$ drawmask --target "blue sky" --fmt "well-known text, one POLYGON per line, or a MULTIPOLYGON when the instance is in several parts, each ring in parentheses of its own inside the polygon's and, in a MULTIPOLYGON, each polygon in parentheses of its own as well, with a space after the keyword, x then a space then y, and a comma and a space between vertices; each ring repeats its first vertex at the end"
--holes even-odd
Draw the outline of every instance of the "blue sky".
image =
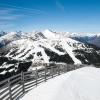
POLYGON ((11 31, 18 31, 20 30, 25 31, 42 30, 47 29, 51 29, 55 31, 60 31, 79 32, 100 32, 100 0, 0 0, 0 30, 11 31))

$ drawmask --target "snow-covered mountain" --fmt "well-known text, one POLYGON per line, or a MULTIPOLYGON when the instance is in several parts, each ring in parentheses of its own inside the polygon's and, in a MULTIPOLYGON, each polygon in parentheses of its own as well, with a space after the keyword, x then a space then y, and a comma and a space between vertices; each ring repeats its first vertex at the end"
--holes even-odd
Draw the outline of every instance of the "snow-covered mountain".
POLYGON ((14 70, 14 73, 17 65, 17 71, 21 68, 23 67, 25 69, 21 64, 19 68, 18 66, 20 62, 24 63, 24 67, 25 65, 25 63, 29 63, 27 67, 25 68, 28 69, 31 65, 31 69, 35 63, 39 64, 44 63, 54 63, 52 62, 59 63, 76 64, 95 64, 100 63, 100 48, 97 47, 93 45, 91 45, 87 43, 81 42, 74 39, 73 39, 66 34, 58 33, 54 32, 50 30, 46 30, 42 32, 34 31, 36 32, 27 33, 19 32, 12 32, 0 37, 0 43, 4 43, 4 44, 0 50, 1 62, 1 64, 0 73, 4 73, 11 72, 12 67, 10 66, 14 66, 13 67, 12 73, 14 70), (1 61, 5 58, 9 60, 6 61, 6 60, 1 61), (12 60, 12 58, 14 60, 14 64, 12 60), (8 71, 7 69, 8 67, 8 71), (2 69, 3 68, 5 69, 2 69))
POLYGON ((92 60, 87 56, 90 56, 90 54, 95 58, 94 63, 96 62, 97 63, 98 61, 96 57, 94 57, 95 56, 99 56, 99 48, 97 48, 94 46, 80 42, 71 38, 69 38, 61 34, 56 33, 49 30, 46 30, 42 32, 36 32, 22 35, 17 33, 10 33, 4 36, 5 38, 3 39, 1 38, 3 41, 6 37, 6 40, 9 40, 9 43, 1 49, 1 55, 8 57, 10 57, 14 59, 21 60, 30 60, 34 63, 38 63, 39 62, 43 63, 56 62, 72 63, 77 64, 88 63, 92 63, 92 60), (95 55, 92 54, 95 53, 95 55), (10 39, 9 37, 10 35, 10 39))
POLYGON ((97 34, 93 33, 95 34, 91 33, 82 33, 84 34, 80 33, 81 34, 77 33, 72 33, 68 36, 70 37, 77 40, 85 43, 89 43, 97 46, 100 47, 100 33, 95 33, 97 34))
POLYGON ((16 32, 11 32, 9 33, 4 35, 0 37, 0 47, 4 46, 15 40, 17 40, 21 38, 20 36, 21 35, 16 32))

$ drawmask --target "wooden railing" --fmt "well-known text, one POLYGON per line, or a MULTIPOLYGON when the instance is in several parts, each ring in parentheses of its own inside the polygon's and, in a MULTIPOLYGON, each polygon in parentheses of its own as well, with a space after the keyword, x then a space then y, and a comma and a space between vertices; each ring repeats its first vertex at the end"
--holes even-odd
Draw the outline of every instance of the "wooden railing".
POLYGON ((43 82, 45 82, 49 79, 61 74, 69 71, 74 70, 78 68, 82 67, 84 66, 68 65, 62 65, 60 66, 55 66, 47 67, 47 66, 43 68, 34 70, 33 71, 23 72, 20 73, 5 80, 0 82, 0 100, 19 100, 20 97, 24 95, 22 94, 24 94, 35 87, 39 84, 43 82))

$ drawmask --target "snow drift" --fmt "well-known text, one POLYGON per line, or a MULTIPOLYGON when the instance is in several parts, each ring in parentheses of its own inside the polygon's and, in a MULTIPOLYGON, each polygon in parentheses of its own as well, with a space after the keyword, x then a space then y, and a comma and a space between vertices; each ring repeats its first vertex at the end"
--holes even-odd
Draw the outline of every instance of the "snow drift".
POLYGON ((100 70, 99 68, 89 67, 86 67, 73 71, 67 73, 50 80, 47 82, 42 84, 36 88, 27 93, 23 98, 20 99, 23 100, 100 100, 100 70))

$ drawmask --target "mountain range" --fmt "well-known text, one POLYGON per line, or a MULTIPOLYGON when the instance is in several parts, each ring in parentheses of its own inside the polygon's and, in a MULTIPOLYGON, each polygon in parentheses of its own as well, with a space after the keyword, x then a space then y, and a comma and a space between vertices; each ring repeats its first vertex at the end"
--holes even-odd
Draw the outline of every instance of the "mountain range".
POLYGON ((79 64, 77 65, 84 64, 96 64, 100 63, 100 34, 87 34, 71 33, 65 32, 67 33, 58 32, 54 32, 50 30, 45 30, 41 32, 37 31, 28 33, 20 32, 22 31, 17 32, 13 32, 7 33, 3 32, 1 33, 5 33, 0 36, 0 74, 2 78, 6 75, 9 76, 15 73, 17 73, 23 70, 24 71, 31 70, 35 68, 34 64, 36 65, 46 63, 58 63, 75 64, 79 64))

